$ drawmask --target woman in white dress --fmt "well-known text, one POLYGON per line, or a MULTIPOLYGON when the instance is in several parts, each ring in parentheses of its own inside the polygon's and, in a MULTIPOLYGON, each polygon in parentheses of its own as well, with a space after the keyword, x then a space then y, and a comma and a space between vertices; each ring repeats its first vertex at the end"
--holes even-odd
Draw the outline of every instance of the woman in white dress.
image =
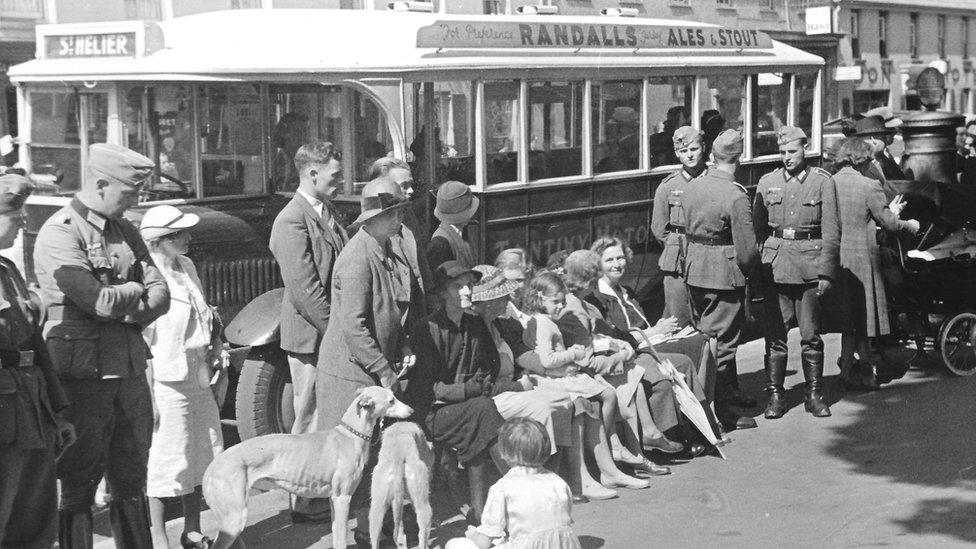
POLYGON ((198 216, 184 213, 171 205, 153 207, 144 215, 140 230, 154 261, 166 279, 171 297, 170 310, 145 329, 144 334, 153 356, 147 372, 153 393, 154 429, 148 463, 147 496, 149 497, 153 544, 156 549, 168 548, 162 498, 181 497, 184 515, 184 530, 179 541, 182 547, 204 549, 210 547, 211 541, 200 533, 201 481, 206 468, 223 447, 219 413, 210 385, 212 369, 220 364, 221 343, 214 333, 214 315, 203 295, 202 287, 193 263, 186 255, 190 239, 188 229, 198 222, 198 216))

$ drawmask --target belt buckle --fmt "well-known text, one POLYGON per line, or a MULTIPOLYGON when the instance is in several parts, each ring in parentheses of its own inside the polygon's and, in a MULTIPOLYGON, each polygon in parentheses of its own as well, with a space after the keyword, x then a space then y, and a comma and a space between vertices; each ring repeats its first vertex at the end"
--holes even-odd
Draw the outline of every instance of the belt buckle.
POLYGON ((27 351, 19 351, 19 360, 18 367, 28 367, 34 365, 34 359, 35 353, 32 349, 27 351))
POLYGON ((794 240, 796 236, 796 232, 794 228, 790 228, 782 230, 782 238, 789 240, 794 240))

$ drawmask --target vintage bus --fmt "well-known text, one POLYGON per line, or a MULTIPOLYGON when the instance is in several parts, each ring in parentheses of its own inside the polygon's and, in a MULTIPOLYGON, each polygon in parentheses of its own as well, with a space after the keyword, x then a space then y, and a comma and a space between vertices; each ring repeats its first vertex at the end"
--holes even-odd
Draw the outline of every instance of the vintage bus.
MULTIPOLYGON (((32 276, 31 251, 40 223, 79 189, 88 144, 107 140, 141 151, 157 161, 157 171, 142 195, 146 206, 169 202, 201 216, 192 248, 209 299, 236 328, 230 340, 243 360, 235 401, 224 407, 244 436, 284 429, 290 422, 289 378, 277 343, 277 304, 280 275, 267 247, 271 222, 298 184, 291 158, 302 143, 316 138, 337 143, 343 153, 344 187, 336 202, 346 222, 356 215, 359 191, 372 161, 388 154, 410 161, 419 190, 434 190, 443 180, 463 181, 482 197, 482 206, 467 236, 485 262, 506 247, 524 246, 538 265, 556 250, 582 248, 602 234, 616 234, 628 240, 637 254, 630 273, 642 299, 653 308, 660 285, 656 264, 659 249, 648 229, 653 193, 662 178, 676 169, 670 135, 681 124, 705 125, 713 137, 721 128, 742 128, 747 137, 739 181, 749 186, 778 164, 775 129, 784 124, 799 125, 812 137, 809 155, 819 157, 823 59, 772 40, 761 32, 672 20, 624 17, 476 16, 380 11, 281 9, 214 12, 162 21, 40 26, 37 30, 37 58, 9 70, 19 90, 19 155, 26 169, 60 181, 31 198, 24 240, 25 271, 32 276)), ((431 193, 421 191, 418 208, 429 225, 431 193)))

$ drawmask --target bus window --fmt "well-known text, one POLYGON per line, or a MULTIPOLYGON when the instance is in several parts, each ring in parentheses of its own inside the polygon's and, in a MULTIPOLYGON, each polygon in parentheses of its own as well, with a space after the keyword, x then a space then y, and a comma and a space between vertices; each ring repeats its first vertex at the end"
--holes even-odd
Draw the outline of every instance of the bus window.
POLYGON ((427 187, 436 189, 440 183, 450 180, 460 181, 468 185, 476 185, 476 169, 474 153, 474 120, 473 83, 469 81, 431 82, 432 96, 430 106, 437 139, 434 146, 437 158, 436 165, 437 174, 432 180, 427 175, 428 166, 425 160, 426 146, 423 139, 426 135, 426 110, 428 103, 424 97, 424 85, 416 84, 419 100, 415 124, 416 134, 409 147, 412 157, 410 161, 414 165, 415 193, 427 187))
POLYGON ((62 177, 59 187, 59 193, 69 194, 80 189, 83 177, 81 169, 82 151, 91 143, 106 142, 108 115, 107 93, 78 93, 66 90, 51 91, 41 90, 31 90, 29 99, 32 113, 30 150, 32 171, 39 174, 56 174, 62 177), (79 127, 85 127, 87 131, 79 131, 79 127))
POLYGON ((125 146, 152 158, 159 170, 141 192, 140 199, 147 201, 197 197, 194 182, 195 169, 194 148, 195 131, 193 130, 192 91, 190 85, 168 85, 163 84, 150 87, 142 86, 123 87, 124 108, 123 117, 124 130, 123 137, 125 146))
POLYGON ((594 82, 592 86, 592 153, 594 174, 639 169, 640 146, 641 95, 643 84, 642 80, 594 82))
POLYGON ((264 134, 261 112, 261 100, 258 86, 250 84, 205 85, 200 92, 200 106, 201 164, 204 197, 261 194, 265 188, 262 150, 263 140, 259 137, 264 134))
POLYGON ((583 81, 577 82, 537 82, 529 84, 529 138, 530 142, 529 163, 529 179, 533 180, 582 175, 582 143, 583 81))
MULTIPOLYGON (((393 152, 392 138, 384 111, 378 106, 373 99, 357 91, 351 90, 354 110, 354 115, 350 121, 353 138, 356 147, 354 159, 355 165, 355 179, 358 183, 367 181, 369 169, 374 161, 393 152)), ((357 185, 353 190, 354 194, 360 194, 362 185, 357 185)))
POLYGON ((752 110, 753 114, 752 121, 753 156, 759 156, 773 154, 778 154, 776 131, 788 122, 788 115, 790 92, 790 75, 779 73, 762 73, 754 77, 754 89, 752 110))
POLYGON ((484 138, 486 150, 487 184, 492 184, 518 180, 519 117, 519 92, 520 86, 517 81, 485 81, 484 86, 484 138))
POLYGON ((731 75, 709 76, 704 80, 708 92, 700 95, 702 118, 701 128, 704 133, 703 141, 706 150, 710 151, 712 142, 719 133, 726 129, 736 129, 743 130, 746 104, 746 81, 744 77, 731 75))
POLYGON ((802 73, 794 75, 796 83, 795 86, 797 111, 795 115, 796 126, 803 130, 812 141, 813 137, 813 128, 817 73, 802 73))
POLYGON ((694 77, 676 77, 674 78, 652 78, 648 81, 650 130, 652 134, 650 138, 650 167, 679 164, 674 152, 672 136, 677 128, 691 123, 689 118, 692 111, 692 102, 694 94, 694 77))
POLYGON ((310 141, 319 140, 333 143, 338 149, 342 151, 342 134, 341 130, 342 114, 342 89, 337 87, 305 86, 271 86, 270 91, 271 136, 270 141, 271 184, 272 191, 294 192, 297 188, 299 179, 294 163, 294 157, 300 147, 310 141))

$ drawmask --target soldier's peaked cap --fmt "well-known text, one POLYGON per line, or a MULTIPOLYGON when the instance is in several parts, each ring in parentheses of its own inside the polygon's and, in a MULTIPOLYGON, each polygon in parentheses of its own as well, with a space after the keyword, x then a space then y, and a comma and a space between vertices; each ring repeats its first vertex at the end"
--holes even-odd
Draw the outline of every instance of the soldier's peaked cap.
POLYGON ((727 129, 718 135, 713 142, 712 149, 715 153, 725 156, 731 156, 743 153, 743 136, 741 131, 733 129, 727 129))
POLYGON ((681 149, 689 146, 696 141, 700 143, 702 136, 702 132, 690 126, 683 126, 674 131, 672 138, 675 150, 681 149))
POLYGON ((144 181, 151 175, 155 165, 150 159, 139 153, 118 145, 106 143, 96 143, 89 147, 88 169, 93 176, 133 186, 137 186, 144 181))
POLYGON ((807 140, 808 138, 804 131, 802 129, 792 126, 782 126, 777 132, 777 145, 785 145, 797 140, 807 140))
POLYGON ((33 185, 27 177, 17 174, 7 174, 0 177, 0 213, 15 211, 19 210, 33 190, 33 185))

